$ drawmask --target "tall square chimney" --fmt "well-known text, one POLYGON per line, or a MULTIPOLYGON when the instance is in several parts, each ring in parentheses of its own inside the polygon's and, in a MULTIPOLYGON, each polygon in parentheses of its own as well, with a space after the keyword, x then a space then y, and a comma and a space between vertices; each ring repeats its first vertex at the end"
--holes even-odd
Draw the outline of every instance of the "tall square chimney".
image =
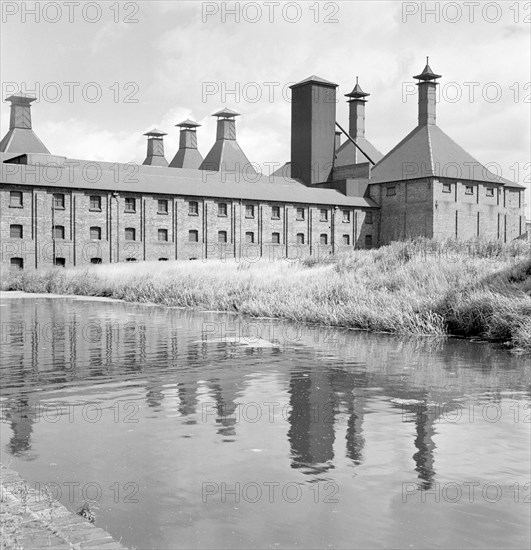
POLYGON ((332 172, 335 154, 336 89, 337 85, 314 75, 290 87, 292 91, 291 106, 292 117, 291 122, 291 177, 301 180, 307 185, 328 181, 332 172))

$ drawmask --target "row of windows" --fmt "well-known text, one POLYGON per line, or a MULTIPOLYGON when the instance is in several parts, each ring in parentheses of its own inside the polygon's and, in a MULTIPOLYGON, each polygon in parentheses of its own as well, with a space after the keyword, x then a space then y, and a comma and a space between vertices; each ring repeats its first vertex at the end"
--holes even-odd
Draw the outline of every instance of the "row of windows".
MULTIPOLYGON (((23 238, 23 225, 10 225, 10 238, 23 238)), ((54 239, 65 239, 65 227, 60 225, 54 225, 52 231, 54 239)), ((101 240, 102 231, 100 227, 95 226, 90 228, 90 240, 101 240)), ((136 228, 125 228, 125 241, 136 241, 136 228)), ((188 242, 196 243, 199 242, 199 230, 190 230, 188 234, 188 242)), ((157 235, 160 242, 168 242, 168 229, 158 229, 157 235)), ((228 243, 227 231, 218 231, 218 243, 228 243)), ((255 232, 245 232, 245 243, 255 243, 255 232)), ((279 231, 271 233, 271 243, 276 244, 280 244, 281 238, 279 231)), ((297 244, 305 244, 305 237, 304 233, 297 233, 296 238, 297 244)), ((328 234, 320 234, 320 244, 328 245, 328 234)), ((342 241, 345 246, 350 244, 350 235, 342 235, 342 241)), ((372 245, 372 236, 366 236, 366 244, 372 245), (367 237, 371 238, 368 244, 367 237)))
MULTIPOLYGON (((443 187, 442 191, 445 193, 451 193, 452 191, 452 184, 450 183, 443 183, 443 187)), ((470 185, 466 185, 465 188, 465 194, 468 195, 473 195, 474 193, 474 186, 470 185)), ((494 195, 494 188, 489 187, 487 188, 486 189, 486 196, 489 197, 493 197, 494 195)))
MULTIPOLYGON (((89 197, 89 208, 93 211, 101 211, 102 207, 102 197, 98 195, 94 195, 89 197)), ((12 191, 10 195, 10 206, 15 207, 21 207, 23 198, 22 192, 12 191)), ((132 197, 125 197, 125 213, 136 213, 136 198, 132 197)), ((65 209, 65 194, 54 194, 53 199, 54 209, 65 209)), ((169 210, 169 201, 166 199, 158 199, 157 210, 158 214, 168 214, 169 210)), ((196 201, 188 201, 188 215, 199 215, 199 203, 196 201)), ((271 206, 271 219, 281 219, 281 207, 277 205, 271 206)), ((218 216, 222 217, 226 217, 228 212, 228 207, 227 203, 218 203, 218 216)), ((255 218, 255 205, 246 205, 245 210, 245 214, 246 218, 255 218)), ((299 207, 296 210, 296 220, 305 220, 305 208, 299 207)), ((328 221, 328 209, 320 209, 320 221, 328 221)), ((350 211, 344 209, 343 214, 343 222, 350 222, 350 211)), ((366 223, 372 223, 372 211, 366 214, 366 223)))

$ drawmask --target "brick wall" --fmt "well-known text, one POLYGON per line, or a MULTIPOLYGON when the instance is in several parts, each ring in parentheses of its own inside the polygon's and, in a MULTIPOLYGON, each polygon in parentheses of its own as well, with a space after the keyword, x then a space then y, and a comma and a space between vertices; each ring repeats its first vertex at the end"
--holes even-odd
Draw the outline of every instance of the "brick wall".
POLYGON ((129 193, 23 186, 4 186, 0 193, 1 209, 2 261, 9 264, 12 258, 23 258, 25 268, 50 266, 60 258, 68 266, 88 264, 92 261, 104 263, 131 260, 139 261, 146 260, 174 259, 243 258, 253 262, 261 256, 267 258, 303 258, 309 255, 321 256, 349 249, 376 246, 379 221, 377 209, 335 208, 329 205, 288 204, 272 202, 216 199, 211 197, 190 197, 129 193), (23 191, 22 207, 10 207, 10 191, 23 191), (10 237, 10 227, 13 223, 23 225, 23 238, 10 237), (64 226, 64 238, 52 238, 52 225, 64 226), (64 194, 64 208, 52 208, 55 194, 64 194), (91 208, 91 196, 100 197, 100 208, 91 208), (226 204, 226 215, 219 215, 219 203, 226 204), (126 210, 126 199, 134 199, 134 208, 126 210), (246 205, 254 206, 253 216, 246 215, 246 205), (167 200, 167 209, 159 209, 159 200, 167 200), (134 230, 134 240, 126 240, 126 232, 134 230), (219 242, 219 234, 226 231, 226 243, 219 242), (197 242, 191 242, 190 231, 197 232, 197 242), (321 221, 321 208, 327 211, 326 221, 321 221), (198 203, 196 211, 190 211, 190 202, 198 203), (296 208, 303 208, 304 214, 300 220, 296 208), (273 216, 273 206, 279 209, 278 216, 273 216), (254 242, 248 242, 247 233, 252 234, 254 242), (326 245, 321 240, 321 235, 326 235, 326 245), (303 243, 298 243, 298 235, 302 235, 303 243), (348 217, 343 216, 343 210, 348 211, 348 217), (370 243, 365 239, 370 235, 370 243))

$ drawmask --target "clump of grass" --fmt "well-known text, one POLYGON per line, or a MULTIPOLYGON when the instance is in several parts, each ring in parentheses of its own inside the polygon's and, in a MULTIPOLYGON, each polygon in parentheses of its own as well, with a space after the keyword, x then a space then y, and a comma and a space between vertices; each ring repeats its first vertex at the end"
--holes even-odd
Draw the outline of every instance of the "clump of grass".
POLYGON ((297 321, 401 334, 474 336, 495 342, 503 342, 512 348, 531 353, 530 321, 531 317, 531 244, 519 241, 507 244, 481 242, 467 243, 448 241, 441 243, 424 239, 393 243, 376 250, 362 250, 295 262, 262 260, 255 263, 228 261, 189 262, 183 261, 106 264, 65 270, 58 268, 33 272, 5 273, 2 289, 112 297, 128 301, 222 311, 236 311, 250 315, 283 318, 297 321))

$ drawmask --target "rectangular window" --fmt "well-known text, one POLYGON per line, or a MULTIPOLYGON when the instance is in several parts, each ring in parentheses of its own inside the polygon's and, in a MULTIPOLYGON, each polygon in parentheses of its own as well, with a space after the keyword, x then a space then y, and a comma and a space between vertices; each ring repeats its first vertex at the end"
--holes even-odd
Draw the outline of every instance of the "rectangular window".
POLYGON ((125 240, 130 241, 135 241, 136 239, 136 232, 135 228, 126 228, 125 231, 125 240))
POLYGON ((157 206, 157 213, 160 214, 168 214, 168 200, 164 199, 158 199, 157 206))
POLYGON ((300 207, 299 206, 296 210, 296 219, 299 220, 304 220, 305 218, 305 209, 300 207))
POLYGON ((373 222, 373 212, 366 212, 365 217, 365 223, 368 224, 372 224, 373 222))
POLYGON ((302 233, 298 233, 297 236, 297 244, 303 245, 305 242, 305 235, 302 233))
POLYGON ((271 211, 271 215, 272 219, 280 219, 280 206, 272 206, 271 211))
POLYGON ((346 210, 344 210, 343 213, 343 222, 348 223, 350 222, 350 211, 346 210))
POLYGON ((131 197, 126 197, 125 200, 125 212, 136 212, 136 199, 131 197))
POLYGON ((168 242, 168 230, 166 229, 158 229, 158 241, 168 242))
POLYGON ((276 232, 275 232, 273 233, 272 234, 272 243, 275 244, 280 244, 280 233, 276 232))
POLYGON ((254 205, 246 205, 245 210, 245 217, 248 218, 254 218, 254 205))
POLYGON ((101 240, 101 229, 100 227, 92 226, 94 227, 90 227, 90 239, 93 240, 101 240))
POLYGON ((494 197, 494 188, 487 188, 486 191, 486 196, 489 197, 494 197))
POLYGON ((328 220, 328 211, 325 209, 320 209, 320 221, 325 222, 328 220))
POLYGON ((218 203, 218 216, 222 217, 226 217, 228 209, 227 208, 227 204, 225 203, 218 203))
POLYGON ((395 186, 391 186, 386 188, 386 196, 392 196, 396 195, 396 188, 395 186))
POLYGON ((219 231, 218 234, 218 243, 227 243, 227 232, 225 231, 219 231))
POLYGON ((198 230, 190 230, 189 232, 189 236, 188 241, 191 243, 195 243, 199 242, 199 238, 198 237, 199 235, 198 230))
POLYGON ((442 193, 451 193, 452 190, 451 185, 450 183, 443 183, 442 193))
POLYGON ((245 239, 246 243, 254 243, 254 233, 252 232, 246 232, 245 235, 245 239))
POLYGON ((11 269, 16 270, 20 270, 24 268, 24 262, 23 258, 11 258, 10 263, 10 265, 11 269))
POLYGON ((10 194, 10 207, 19 208, 23 207, 23 193, 18 191, 11 191, 10 194))
POLYGON ((15 224, 17 225, 10 225, 10 238, 17 238, 22 239, 23 237, 23 226, 21 225, 15 224))
POLYGON ((101 196, 90 196, 89 210, 96 211, 101 211, 101 196))
POLYGON ((346 235, 343 235, 343 245, 350 245, 350 236, 348 234, 344 234, 346 235))
POLYGON ((54 226, 53 227, 53 237, 56 239, 65 239, 65 227, 61 225, 56 225, 54 226))
POLYGON ((372 246, 372 235, 366 235, 365 238, 365 246, 369 247, 372 246))
POLYGON ((65 267, 66 265, 66 259, 62 257, 56 257, 54 260, 54 265, 60 267, 65 267))
POLYGON ((54 209, 64 209, 65 207, 65 195, 63 194, 55 194, 54 193, 53 198, 54 209))
POLYGON ((327 245, 328 243, 328 235, 326 234, 321 234, 320 237, 320 244, 323 245, 327 245))
POLYGON ((473 186, 466 186, 465 190, 465 194, 468 195, 473 195, 474 191, 474 190, 473 186))
POLYGON ((188 214, 191 215, 198 215, 198 202, 196 201, 189 201, 188 206, 188 214))

